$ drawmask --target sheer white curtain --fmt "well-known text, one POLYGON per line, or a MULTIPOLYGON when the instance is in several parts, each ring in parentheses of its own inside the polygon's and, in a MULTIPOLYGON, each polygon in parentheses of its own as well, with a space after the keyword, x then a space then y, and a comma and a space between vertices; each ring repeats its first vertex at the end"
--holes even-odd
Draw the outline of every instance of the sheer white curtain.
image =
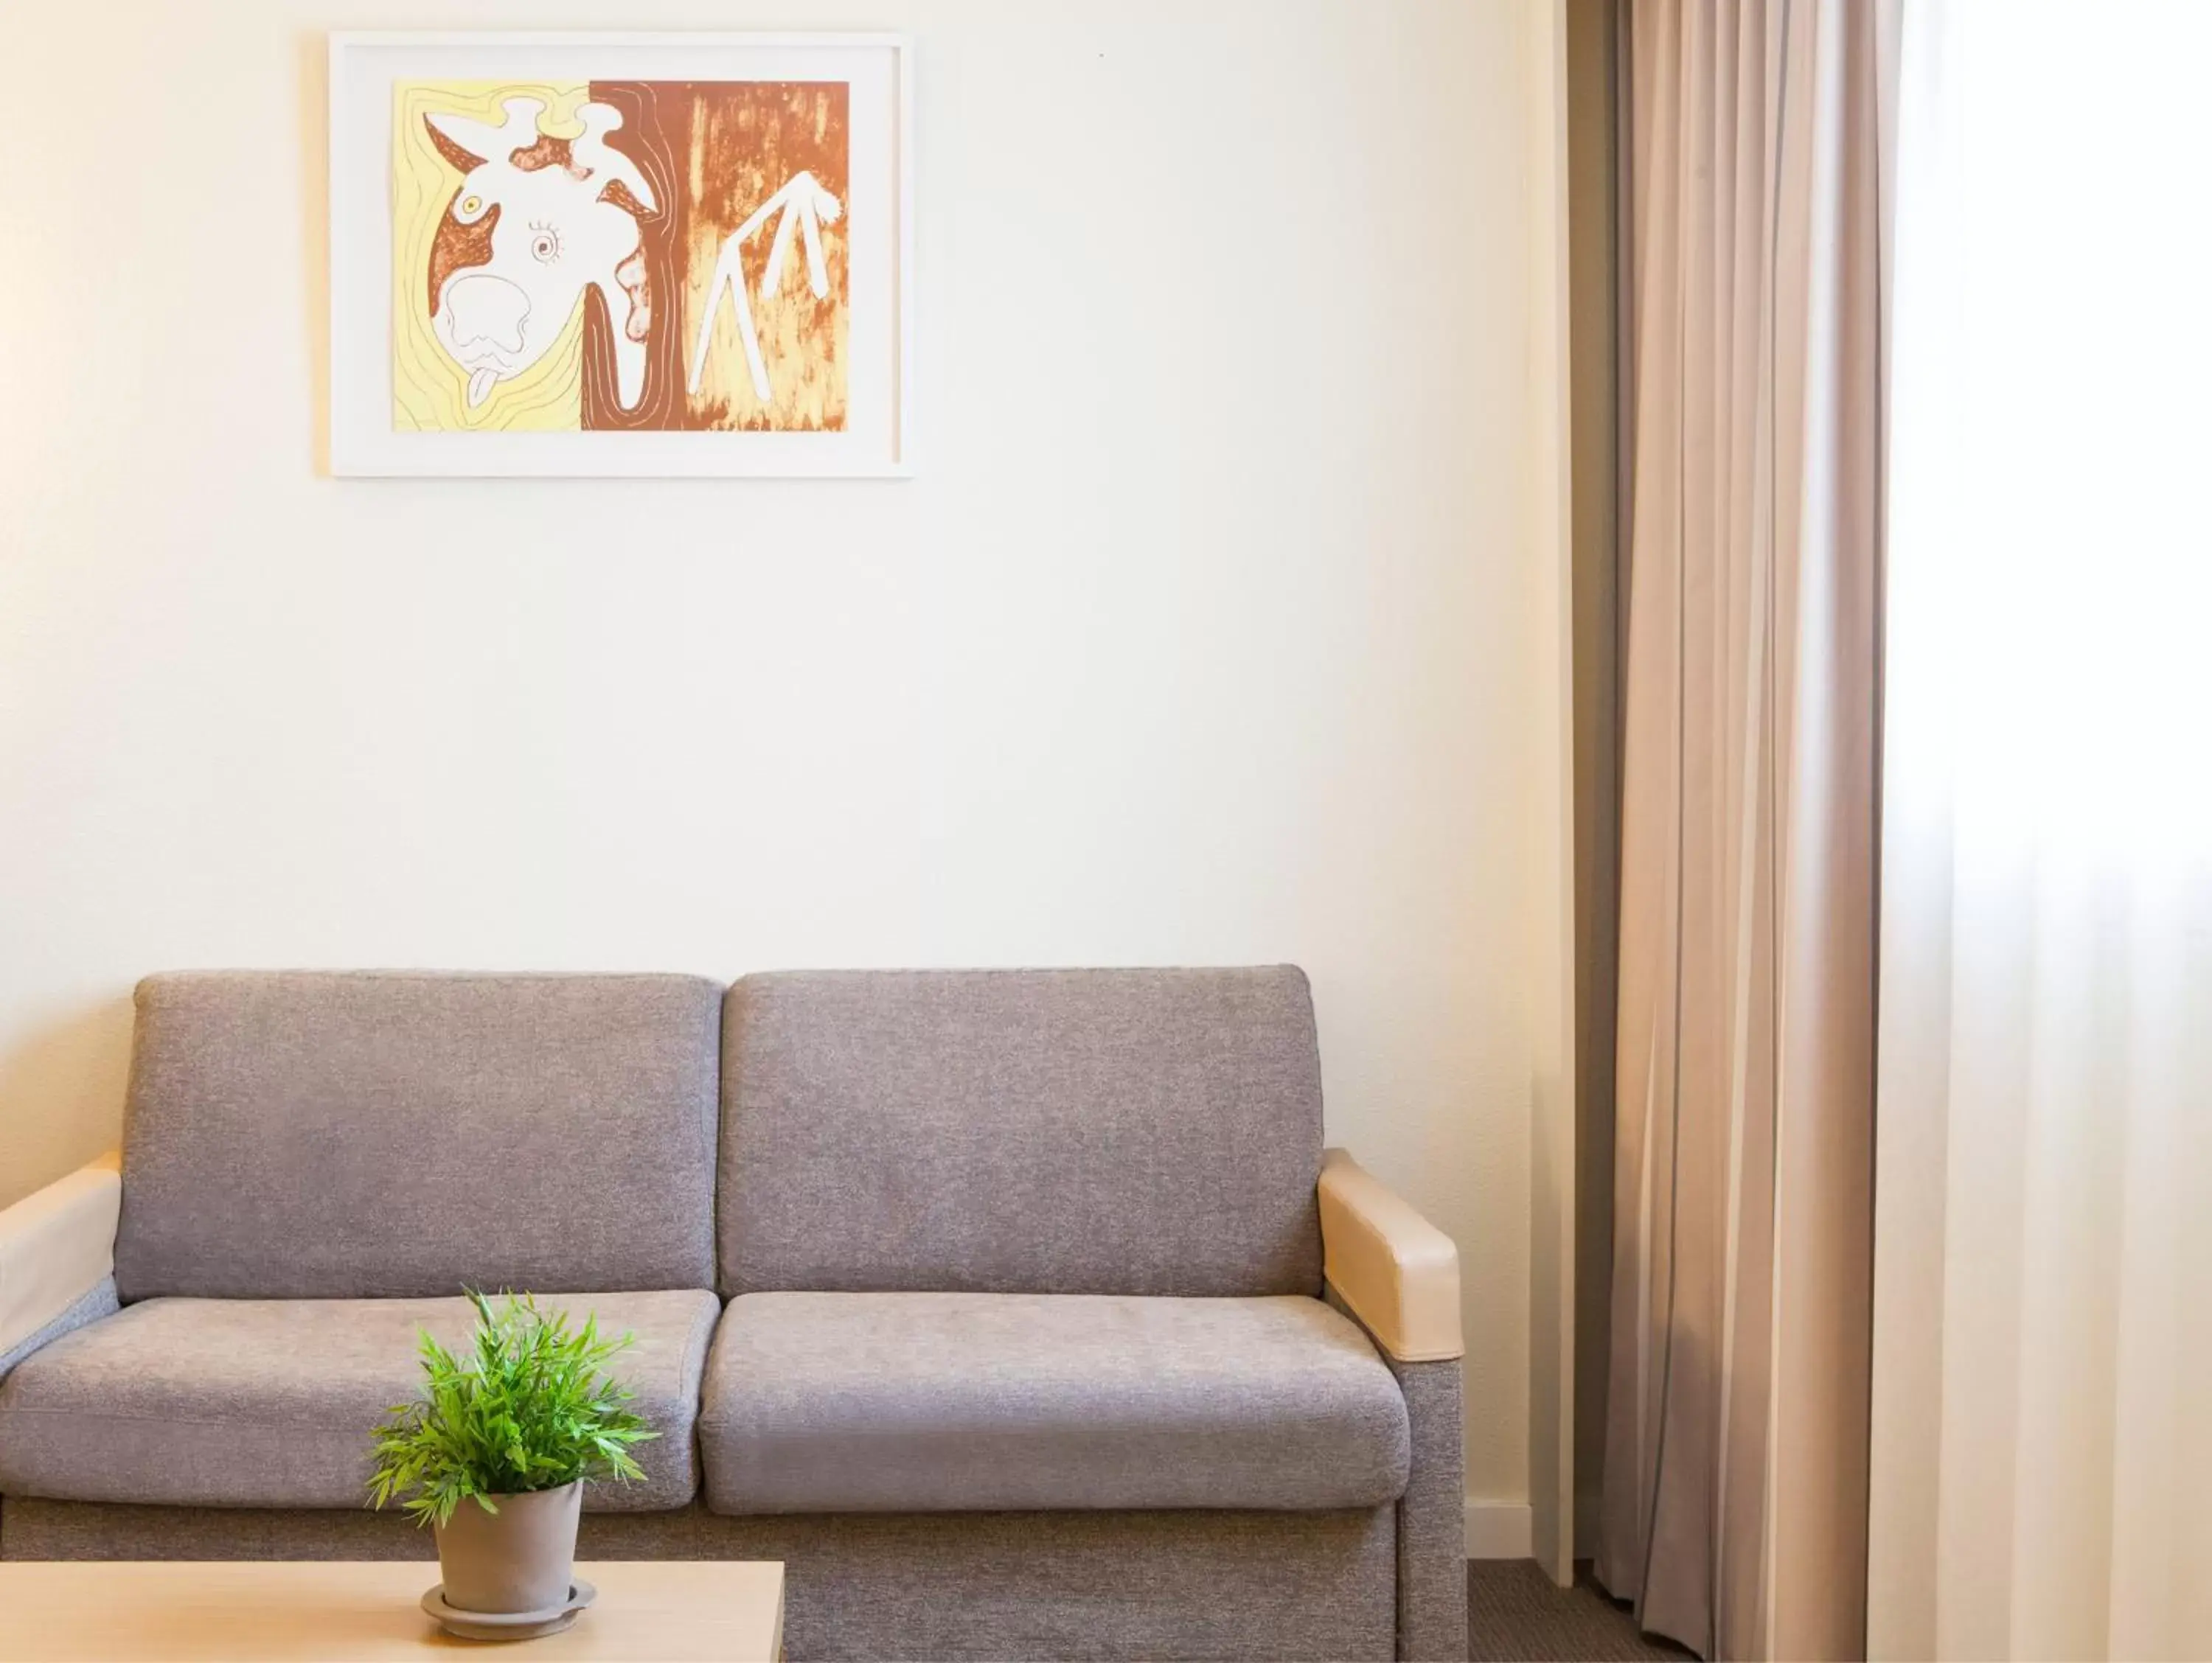
POLYGON ((2211 4, 2142 1, 1905 0, 1894 267, 1869 1643, 1875 1658, 2212 1656, 2212 236, 2211 4))

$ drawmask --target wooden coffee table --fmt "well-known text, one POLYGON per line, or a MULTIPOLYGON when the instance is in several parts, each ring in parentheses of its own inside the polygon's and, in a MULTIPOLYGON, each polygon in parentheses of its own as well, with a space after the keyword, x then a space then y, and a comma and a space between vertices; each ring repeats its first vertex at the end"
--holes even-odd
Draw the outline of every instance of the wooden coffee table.
POLYGON ((578 1565, 578 1575, 597 1586, 599 1599, 568 1631, 506 1648, 448 1637, 419 1607, 420 1598, 438 1579, 434 1562, 370 1563, 0 1563, 0 1661, 100 1660, 104 1663, 232 1660, 243 1663, 302 1659, 353 1663, 468 1651, 522 1663, 577 1659, 684 1663, 708 1659, 770 1663, 781 1656, 784 1570, 778 1563, 606 1562, 578 1565))

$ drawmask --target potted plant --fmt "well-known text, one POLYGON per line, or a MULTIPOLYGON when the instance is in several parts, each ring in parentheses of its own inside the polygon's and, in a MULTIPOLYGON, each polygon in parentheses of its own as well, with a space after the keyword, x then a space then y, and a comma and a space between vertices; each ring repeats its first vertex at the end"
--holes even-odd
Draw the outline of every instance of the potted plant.
POLYGON ((601 1338, 592 1317, 573 1330, 564 1313, 541 1311, 529 1295, 507 1296, 498 1310, 480 1293, 469 1293, 478 1319, 472 1348, 456 1356, 425 1332, 419 1341, 426 1394, 413 1403, 395 1406, 376 1434, 370 1500, 379 1508, 398 1498, 418 1521, 435 1524, 445 1605, 465 1613, 523 1613, 558 1610, 569 1598, 582 1483, 642 1477, 631 1448, 658 1436, 627 1405, 633 1393, 604 1372, 634 1338, 601 1338))

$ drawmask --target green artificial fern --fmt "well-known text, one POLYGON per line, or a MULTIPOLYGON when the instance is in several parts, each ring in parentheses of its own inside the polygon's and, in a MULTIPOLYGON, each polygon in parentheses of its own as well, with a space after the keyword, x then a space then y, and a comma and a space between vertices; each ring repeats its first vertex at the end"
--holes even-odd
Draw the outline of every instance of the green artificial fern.
POLYGON ((393 1406, 376 1434, 369 1504, 380 1509, 398 1496, 418 1522, 447 1523, 462 1501, 473 1498, 488 1512, 497 1513, 495 1497, 560 1488, 575 1480, 632 1480, 643 1477, 630 1447, 659 1436, 626 1405, 634 1393, 603 1373, 610 1361, 632 1343, 633 1336, 603 1340, 592 1317, 573 1331, 562 1312, 541 1312, 530 1295, 508 1295, 497 1312, 482 1293, 468 1293, 479 1317, 472 1352, 458 1358, 424 1331, 419 1342, 427 1395, 410 1404, 393 1406))

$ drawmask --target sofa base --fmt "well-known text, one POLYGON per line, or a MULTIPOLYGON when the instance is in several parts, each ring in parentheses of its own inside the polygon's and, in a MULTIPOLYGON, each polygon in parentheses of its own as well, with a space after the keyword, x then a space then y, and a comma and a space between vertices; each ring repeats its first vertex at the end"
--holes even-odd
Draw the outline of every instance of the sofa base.
MULTIPOLYGON (((578 1552, 588 1559, 714 1558, 781 1560, 787 1566, 786 1651, 789 1658, 1392 1659, 1396 1642, 1395 1509, 1295 1513, 1197 1511, 719 1516, 696 1508, 667 1514, 586 1514, 578 1552)), ((10 1498, 0 1502, 0 1560, 434 1558, 432 1536, 395 1514, 141 1507, 10 1498)))

